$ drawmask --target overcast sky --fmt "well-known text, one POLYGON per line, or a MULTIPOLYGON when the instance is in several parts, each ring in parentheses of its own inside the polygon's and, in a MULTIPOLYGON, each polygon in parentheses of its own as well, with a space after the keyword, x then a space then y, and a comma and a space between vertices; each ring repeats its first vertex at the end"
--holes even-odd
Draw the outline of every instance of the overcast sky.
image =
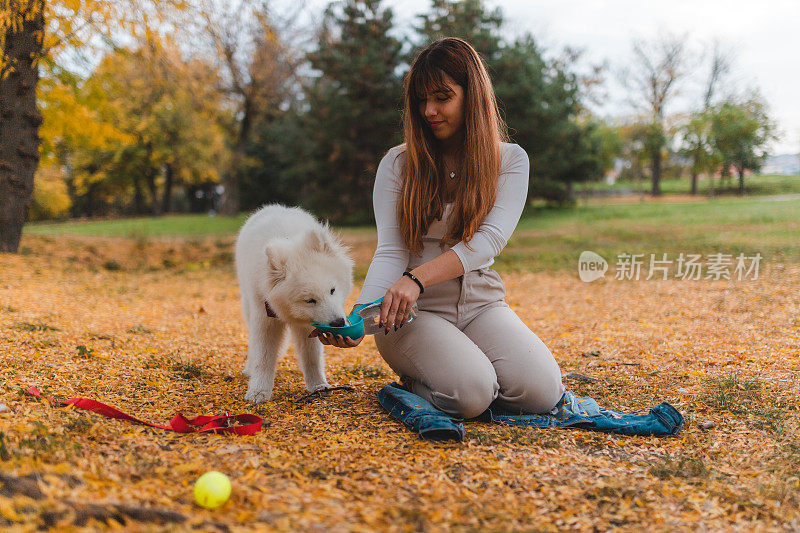
MULTIPOLYGON (((502 8, 507 24, 508 38, 530 31, 543 45, 555 51, 565 46, 584 48, 585 64, 608 61, 611 70, 606 88, 609 96, 608 103, 597 111, 601 114, 615 115, 630 112, 625 92, 611 73, 623 66, 631 56, 631 44, 634 38, 652 39, 662 31, 685 36, 690 49, 698 53, 715 39, 734 52, 734 69, 729 82, 739 88, 758 86, 769 105, 771 112, 783 133, 783 139, 774 145, 773 153, 797 153, 800 149, 800 104, 795 100, 800 88, 800 1, 796 0, 674 0, 668 1, 624 0, 486 0, 486 6, 502 8)), ((385 0, 384 5, 391 6, 400 26, 405 27, 413 21, 415 15, 429 9, 430 0, 385 0)), ((677 100, 673 111, 681 110, 687 100, 701 93, 699 79, 688 81, 681 86, 683 101, 677 100)), ((320 12, 328 2, 324 0, 309 0, 311 8, 320 12)), ((707 61, 699 68, 707 68, 707 61)))

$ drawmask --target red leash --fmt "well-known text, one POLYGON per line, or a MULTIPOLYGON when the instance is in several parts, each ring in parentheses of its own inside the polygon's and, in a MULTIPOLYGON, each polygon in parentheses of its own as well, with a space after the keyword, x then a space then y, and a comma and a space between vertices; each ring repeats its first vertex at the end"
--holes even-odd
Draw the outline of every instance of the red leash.
POLYGON ((202 415, 188 420, 181 412, 176 414, 170 422, 169 426, 154 424, 137 419, 115 408, 94 400, 86 398, 74 398, 66 400, 57 400, 51 397, 42 395, 38 388, 32 386, 27 389, 28 393, 36 397, 45 398, 56 404, 65 405, 72 405, 76 407, 98 413, 106 417, 126 420, 156 428, 169 430, 181 433, 209 432, 232 433, 239 435, 252 435, 257 433, 262 429, 263 422, 262 417, 252 414, 206 416, 202 415), (241 425, 231 426, 231 421, 243 423, 241 425))

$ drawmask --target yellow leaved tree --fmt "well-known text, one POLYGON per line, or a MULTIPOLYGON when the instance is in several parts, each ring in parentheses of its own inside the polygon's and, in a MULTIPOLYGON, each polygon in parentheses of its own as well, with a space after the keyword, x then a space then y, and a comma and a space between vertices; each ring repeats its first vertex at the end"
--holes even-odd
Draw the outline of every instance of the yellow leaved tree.
MULTIPOLYGON (((23 226, 27 216, 33 190, 34 178, 40 159, 40 130, 45 116, 37 105, 41 72, 56 77, 77 68, 99 49, 120 39, 150 34, 161 22, 184 8, 183 0, 0 0, 0 252, 14 252, 18 250, 23 226)), ((68 97, 61 102, 65 109, 71 105, 68 97)))
POLYGON ((215 68, 199 58, 184 59, 170 36, 163 36, 161 41, 150 40, 107 54, 82 86, 81 99, 92 102, 98 124, 111 124, 122 136, 103 145, 72 138, 69 146, 70 158, 70 183, 82 204, 80 208, 86 216, 98 214, 93 211, 109 198, 116 201, 132 193, 136 213, 143 213, 147 203, 152 214, 159 215, 170 211, 173 188, 180 185, 187 190, 219 181, 223 170, 229 162, 225 124, 235 120, 218 90, 219 78, 215 68))

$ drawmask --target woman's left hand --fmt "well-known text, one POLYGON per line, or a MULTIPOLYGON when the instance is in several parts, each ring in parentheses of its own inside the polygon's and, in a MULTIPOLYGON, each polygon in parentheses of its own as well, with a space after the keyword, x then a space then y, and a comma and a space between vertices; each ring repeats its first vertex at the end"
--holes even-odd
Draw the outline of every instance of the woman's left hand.
POLYGON ((416 283, 406 276, 402 276, 394 285, 388 289, 383 299, 380 316, 380 323, 383 328, 385 326, 386 333, 392 326, 396 330, 401 327, 408 319, 412 307, 419 297, 420 290, 416 283))
POLYGON ((317 336, 322 344, 327 345, 331 345, 340 348, 351 348, 359 345, 366 335, 362 334, 361 338, 353 339, 349 337, 344 337, 339 334, 335 335, 329 332, 323 332, 315 328, 308 336, 309 338, 317 336))

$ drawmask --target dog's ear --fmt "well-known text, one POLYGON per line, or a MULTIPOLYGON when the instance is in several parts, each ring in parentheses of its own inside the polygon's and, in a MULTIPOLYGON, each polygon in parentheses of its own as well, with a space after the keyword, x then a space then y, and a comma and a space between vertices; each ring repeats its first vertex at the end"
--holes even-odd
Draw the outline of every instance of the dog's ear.
POLYGON ((319 228, 315 228, 306 235, 305 239, 306 249, 316 251, 323 253, 332 254, 336 252, 336 243, 332 241, 328 232, 319 228))
POLYGON ((285 247, 277 243, 268 244, 265 250, 265 254, 267 259, 267 273, 269 277, 272 289, 278 283, 286 278, 286 272, 287 256, 285 247))

